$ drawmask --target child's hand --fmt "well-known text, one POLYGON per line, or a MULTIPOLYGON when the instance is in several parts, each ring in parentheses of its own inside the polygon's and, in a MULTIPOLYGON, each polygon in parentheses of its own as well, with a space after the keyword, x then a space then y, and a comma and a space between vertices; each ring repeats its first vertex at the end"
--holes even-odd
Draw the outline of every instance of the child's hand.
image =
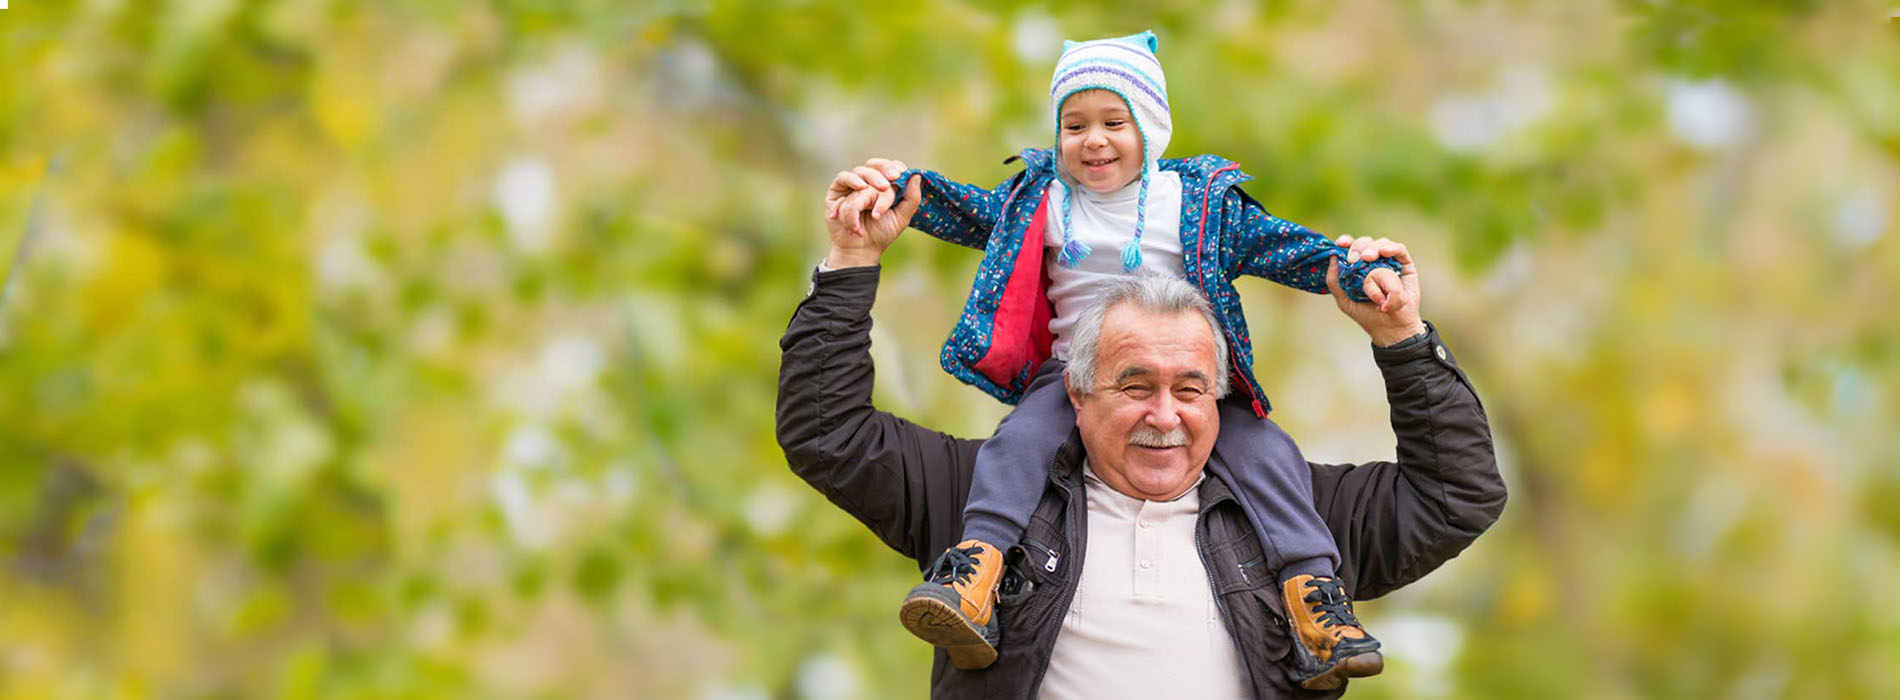
POLYGON ((874 160, 866 165, 838 173, 828 191, 826 224, 833 246, 826 265, 833 268, 873 265, 881 258, 881 254, 908 225, 921 203, 921 184, 914 178, 907 184, 902 201, 891 207, 896 194, 890 190, 890 179, 905 169, 901 162, 874 160), (876 183, 883 183, 882 190, 876 183))
POLYGON ((1338 281, 1338 259, 1329 261, 1327 283, 1340 309, 1367 331, 1376 345, 1384 347, 1425 331, 1418 309, 1421 301, 1417 268, 1405 246, 1387 239, 1356 239, 1351 236, 1341 236, 1336 243, 1349 249, 1346 262, 1369 261, 1387 256, 1401 262, 1402 271, 1395 276, 1390 270, 1381 268, 1368 275, 1364 289, 1371 303, 1355 302, 1347 298, 1338 281))
POLYGON ((1395 273, 1385 268, 1375 268, 1366 278, 1363 291, 1370 300, 1377 305, 1381 312, 1387 312, 1412 301, 1416 296, 1415 292, 1410 291, 1401 279, 1402 275, 1415 275, 1414 265, 1405 246, 1385 238, 1356 238, 1350 235, 1341 235, 1335 243, 1349 249, 1344 258, 1346 262, 1372 262, 1383 256, 1398 259, 1404 273, 1395 273))
MULTIPOLYGON (((900 161, 877 158, 867 159, 864 165, 837 173, 826 196, 828 218, 837 217, 840 206, 848 202, 856 203, 861 210, 868 201, 871 219, 880 218, 895 203, 896 196, 891 182, 908 168, 900 161), (863 198, 854 201, 854 196, 863 198)), ((864 230, 854 222, 853 230, 861 234, 864 230)))

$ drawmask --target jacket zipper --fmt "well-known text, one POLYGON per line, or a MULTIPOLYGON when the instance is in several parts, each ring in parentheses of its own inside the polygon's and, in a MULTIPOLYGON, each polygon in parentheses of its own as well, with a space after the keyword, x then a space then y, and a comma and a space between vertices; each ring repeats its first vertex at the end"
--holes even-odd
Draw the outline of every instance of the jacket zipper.
MULTIPOLYGON (((1206 265, 1206 256, 1200 252, 1204 247, 1204 240, 1208 205, 1214 186, 1214 181, 1221 173, 1240 168, 1238 163, 1232 163, 1216 170, 1208 176, 1208 185, 1203 195, 1203 200, 1201 204, 1201 215, 1198 222, 1196 252, 1202 266, 1206 265)), ((1197 272, 1205 273, 1204 269, 1197 272)))
POLYGON ((1047 573, 1055 573, 1059 562, 1059 553, 1052 548, 1040 542, 1024 538, 1022 544, 1035 551, 1045 556, 1045 561, 1039 566, 1047 573))
MULTIPOLYGON (((1087 536, 1085 511, 1081 518, 1077 518, 1075 494, 1066 486, 1056 480, 1055 467, 1061 453, 1056 456, 1051 459, 1049 481, 1057 486, 1065 499, 1066 527, 1070 532, 1070 550, 1072 554, 1068 570, 1060 579, 1062 595, 1051 617, 1051 623, 1045 627, 1045 634, 1059 635, 1060 626, 1073 602, 1077 587, 1082 563, 1086 556, 1085 546, 1087 536)), ((1045 649, 1035 677, 1030 687, 1029 697, 1036 697, 1046 674, 1055 643, 1053 635, 1050 645, 1045 649)), ((1052 550, 1047 566, 1056 565, 1056 559, 1052 550)))
MULTIPOLYGON (((1204 277, 1209 256, 1204 252, 1205 232, 1208 206, 1214 187, 1214 181, 1220 174, 1240 167, 1238 163, 1231 163, 1218 169, 1209 175, 1207 188, 1204 192, 1197 232, 1196 257, 1202 269, 1197 271, 1204 277)), ((1250 400, 1251 407, 1257 416, 1264 419, 1268 415, 1257 393, 1249 380, 1241 375, 1239 383, 1250 400)), ((1241 359, 1237 351, 1238 345, 1230 332, 1228 342, 1230 350, 1230 359, 1234 374, 1239 375, 1241 359)), ((1203 283, 1202 292, 1212 300, 1212 293, 1203 283)))
MULTIPOLYGON (((1003 229, 1008 219, 1008 212, 1013 201, 1028 178, 1025 173, 1023 178, 1017 182, 1006 196, 998 216, 997 222, 990 231, 991 240, 995 240, 998 232, 1003 229)), ((1017 248, 1017 255, 1021 253, 1020 242, 1017 248)), ((1013 258, 1011 266, 1013 269, 1013 258)))
MULTIPOLYGON (((1230 643, 1236 643, 1239 637, 1218 587, 1218 574, 1209 559, 1205 546, 1203 531, 1206 527, 1205 512, 1197 516, 1202 519, 1197 523, 1195 534, 1197 552, 1207 573, 1209 589, 1228 635, 1230 643)), ((1251 662, 1240 648, 1236 648, 1236 656, 1240 658, 1244 668, 1248 673, 1248 684, 1253 686, 1253 673, 1249 666, 1251 662)), ((1255 692, 1260 692, 1256 687, 1255 692)))

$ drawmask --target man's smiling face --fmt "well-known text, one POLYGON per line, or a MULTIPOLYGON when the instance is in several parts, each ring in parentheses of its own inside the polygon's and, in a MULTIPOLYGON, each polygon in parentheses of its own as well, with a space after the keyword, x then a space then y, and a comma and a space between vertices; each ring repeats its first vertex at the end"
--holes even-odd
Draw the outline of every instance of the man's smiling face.
POLYGON ((1198 480, 1220 431, 1216 402, 1217 360, 1215 343, 1208 322, 1196 312, 1154 313, 1123 303, 1108 311, 1101 326, 1095 369, 1096 384, 1084 395, 1071 386, 1070 395, 1091 467, 1102 481, 1122 494, 1146 500, 1165 501, 1180 496, 1198 480))

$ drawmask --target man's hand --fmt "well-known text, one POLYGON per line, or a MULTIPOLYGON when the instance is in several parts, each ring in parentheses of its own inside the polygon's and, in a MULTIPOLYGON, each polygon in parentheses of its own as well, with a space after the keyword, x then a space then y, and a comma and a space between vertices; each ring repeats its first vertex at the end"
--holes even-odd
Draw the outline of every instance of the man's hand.
POLYGON ((829 187, 826 197, 826 225, 832 245, 825 264, 832 268, 877 265, 883 252, 906 227, 921 203, 921 188, 915 177, 907 184, 902 201, 897 201, 890 181, 908 168, 902 162, 875 158, 853 169, 839 172, 829 187))
POLYGON ((1356 239, 1350 235, 1338 238, 1337 244, 1348 249, 1347 261, 1375 260, 1381 257, 1389 257, 1401 262, 1402 270, 1397 276, 1387 269, 1375 269, 1365 280, 1364 291, 1372 302, 1355 302, 1347 298, 1338 280, 1337 259, 1329 262, 1327 285, 1341 311, 1365 329, 1375 346, 1386 347, 1426 331, 1419 313, 1420 293, 1417 269, 1405 246, 1387 239, 1356 239))

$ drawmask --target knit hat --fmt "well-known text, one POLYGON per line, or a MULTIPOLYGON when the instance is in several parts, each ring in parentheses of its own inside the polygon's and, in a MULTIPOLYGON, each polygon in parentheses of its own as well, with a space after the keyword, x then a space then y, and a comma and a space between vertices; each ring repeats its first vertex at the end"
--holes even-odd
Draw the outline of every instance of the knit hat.
MULTIPOLYGON (((1150 177, 1159 170, 1157 163, 1169 142, 1172 127, 1163 70, 1154 53, 1159 43, 1152 30, 1128 36, 1079 42, 1065 40, 1063 55, 1058 59, 1051 83, 1052 111, 1055 116, 1059 144, 1061 108, 1066 99, 1077 92, 1095 89, 1107 90, 1120 96, 1128 105, 1143 143, 1143 158, 1136 230, 1133 237, 1121 250, 1124 271, 1131 272, 1140 266, 1140 241, 1145 224, 1146 202, 1150 177)), ((1089 254, 1089 247, 1073 239, 1070 221, 1071 184, 1067 179, 1059 178, 1065 189, 1062 211, 1064 244, 1058 255, 1059 263, 1074 268, 1089 254)))

